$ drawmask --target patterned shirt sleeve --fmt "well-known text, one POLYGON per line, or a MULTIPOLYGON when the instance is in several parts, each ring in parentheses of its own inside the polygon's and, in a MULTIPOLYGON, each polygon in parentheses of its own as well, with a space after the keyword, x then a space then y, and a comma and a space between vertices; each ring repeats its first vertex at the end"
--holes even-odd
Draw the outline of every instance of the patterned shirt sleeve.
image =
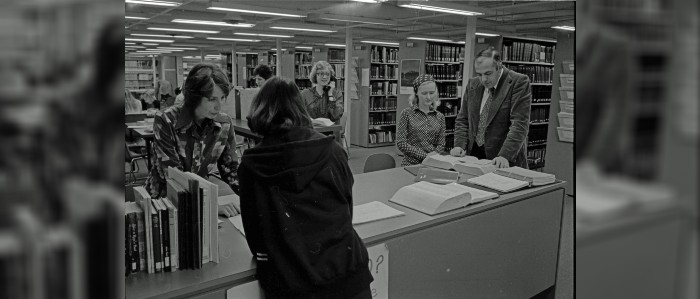
POLYGON ((154 118, 154 136, 152 160, 153 165, 150 171, 151 175, 146 183, 148 190, 152 197, 165 197, 167 189, 166 184, 166 175, 168 167, 173 167, 185 171, 177 151, 178 147, 176 137, 174 120, 172 120, 162 113, 157 113, 154 118))
POLYGON ((409 115, 411 112, 410 107, 402 112, 397 126, 397 130, 396 143, 399 150, 403 152, 407 156, 421 161, 428 155, 425 151, 413 145, 408 141, 409 121, 409 115))
POLYGON ((344 102, 343 93, 336 88, 334 92, 333 96, 335 100, 335 105, 332 105, 332 101, 328 108, 329 119, 334 122, 338 122, 338 121, 342 116, 344 112, 344 102))
POLYGON ((236 194, 239 194, 238 166, 239 166, 238 157, 236 151, 236 147, 235 134, 232 123, 228 122, 227 126, 229 126, 228 133, 228 137, 226 140, 226 144, 217 162, 217 166, 222 180, 227 183, 236 194))

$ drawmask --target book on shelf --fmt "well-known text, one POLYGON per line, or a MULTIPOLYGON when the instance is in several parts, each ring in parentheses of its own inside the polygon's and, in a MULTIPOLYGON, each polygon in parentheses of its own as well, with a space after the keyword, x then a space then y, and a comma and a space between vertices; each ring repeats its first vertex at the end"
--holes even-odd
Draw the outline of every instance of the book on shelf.
POLYGON ((498 196, 497 194, 480 190, 455 183, 440 185, 422 181, 400 188, 392 197, 390 201, 429 215, 435 215, 464 207, 468 205, 480 202, 490 198, 494 198, 498 196))
POLYGON ((353 213, 352 224, 354 225, 377 221, 385 219, 397 217, 405 215, 405 213, 390 207, 382 202, 374 201, 369 203, 353 206, 353 213))
POLYGON ((473 156, 455 157, 448 155, 431 154, 427 156, 422 162, 423 165, 444 169, 457 171, 462 173, 466 173, 472 175, 480 175, 494 171, 496 169, 491 160, 485 159, 479 159, 473 156))

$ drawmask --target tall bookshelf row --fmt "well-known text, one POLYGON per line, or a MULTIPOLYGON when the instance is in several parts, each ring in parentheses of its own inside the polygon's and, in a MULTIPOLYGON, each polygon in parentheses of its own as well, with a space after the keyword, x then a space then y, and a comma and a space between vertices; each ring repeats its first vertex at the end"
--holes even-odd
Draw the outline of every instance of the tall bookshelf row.
POLYGON ((312 52, 308 51, 298 51, 294 53, 294 76, 295 82, 300 90, 306 89, 311 87, 311 82, 309 78, 309 75, 313 66, 312 61, 312 52))
POLYGON ((426 44, 425 63, 425 73, 431 75, 435 78, 439 96, 440 104, 437 108, 438 111, 444 114, 446 127, 445 132, 445 150, 448 151, 454 147, 454 135, 455 121, 461 105, 461 93, 463 79, 462 78, 464 58, 464 46, 452 43, 445 43, 429 42, 426 44))
POLYGON ((336 75, 336 88, 341 91, 343 91, 344 86, 345 60, 345 49, 341 49, 329 48, 328 51, 328 62, 334 70, 336 75))
POLYGON ((398 56, 399 48, 395 47, 371 45, 369 55, 370 69, 369 118, 367 137, 367 147, 389 146, 394 144, 396 134, 398 82, 399 75, 398 70, 398 56))
POLYGON ((133 93, 142 93, 149 89, 153 89, 155 85, 155 80, 154 75, 156 71, 157 62, 154 62, 153 58, 149 57, 140 58, 136 57, 125 59, 125 88, 129 90, 133 93))

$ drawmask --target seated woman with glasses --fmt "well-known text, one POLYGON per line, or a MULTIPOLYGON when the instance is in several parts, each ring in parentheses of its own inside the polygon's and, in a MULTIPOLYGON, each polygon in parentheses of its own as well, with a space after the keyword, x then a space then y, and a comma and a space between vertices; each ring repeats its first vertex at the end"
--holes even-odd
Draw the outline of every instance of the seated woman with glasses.
MULTIPOLYGON (((234 192, 238 194, 238 158, 236 152, 235 134, 231 119, 228 115, 220 112, 222 102, 226 100, 230 87, 226 74, 217 66, 210 64, 198 64, 189 72, 183 88, 184 102, 182 106, 172 106, 156 113, 154 120, 154 153, 151 157, 153 166, 146 181, 146 189, 153 198, 165 197, 167 188, 165 175, 168 167, 174 167, 183 171, 195 173, 201 177, 207 179, 211 169, 216 165, 222 180, 229 185, 234 192)), ((219 214, 229 217, 238 214, 237 203, 219 206, 219 214)))
POLYGON ((343 93, 336 88, 335 71, 327 61, 319 61, 314 64, 310 73, 309 77, 314 87, 303 90, 301 94, 308 112, 311 118, 327 118, 337 124, 344 112, 344 104, 343 93))

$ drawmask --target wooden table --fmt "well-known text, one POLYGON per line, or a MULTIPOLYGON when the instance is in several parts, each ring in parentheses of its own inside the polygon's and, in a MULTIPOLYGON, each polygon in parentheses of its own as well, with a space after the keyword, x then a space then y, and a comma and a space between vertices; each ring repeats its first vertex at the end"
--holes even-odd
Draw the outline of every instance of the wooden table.
MULTIPOLYGON (((517 191, 468 207, 433 216, 424 214, 387 201, 399 188, 413 183, 414 176, 401 167, 354 176, 353 197, 355 206, 377 200, 405 213, 404 216, 354 226, 367 247, 385 243, 389 250, 389 298, 528 298, 555 287, 565 182, 517 191)), ((225 298, 227 289, 255 280, 255 263, 244 238, 226 219, 219 230, 220 264, 210 263, 203 265, 202 269, 150 274, 141 273, 126 277, 126 298, 225 298)))
MULTIPOLYGON (((252 132, 248 126, 247 120, 237 119, 232 119, 232 121, 236 134, 258 141, 263 138, 259 135, 252 132)), ((339 125, 333 125, 329 126, 314 126, 314 128, 317 132, 324 133, 331 133, 334 135, 336 142, 341 142, 341 133, 342 127, 339 125)))

